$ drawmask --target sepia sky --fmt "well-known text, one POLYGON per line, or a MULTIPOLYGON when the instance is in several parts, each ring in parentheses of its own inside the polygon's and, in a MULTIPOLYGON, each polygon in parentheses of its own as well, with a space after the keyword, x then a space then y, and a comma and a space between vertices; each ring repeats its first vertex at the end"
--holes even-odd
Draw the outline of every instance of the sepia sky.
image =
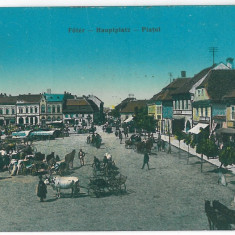
POLYGON ((82 95, 94 94, 104 101, 106 107, 117 104, 131 93, 138 99, 149 99, 170 82, 169 72, 173 73, 173 78, 179 77, 182 70, 187 71, 187 76, 192 76, 204 68, 212 65, 212 56, 209 52, 208 48, 213 46, 218 47, 214 62, 225 62, 227 57, 235 57, 235 7, 231 6, 187 7, 110 7, 82 8, 78 7, 58 8, 0 8, 0 92, 14 95, 28 93, 39 93, 51 88, 53 93, 62 93, 67 90, 73 94, 82 95), (151 28, 160 28, 160 32, 142 32, 142 27, 151 28), (104 29, 116 29, 124 32, 97 32, 97 28, 104 29), (75 28, 84 32, 69 32, 69 28, 75 28))

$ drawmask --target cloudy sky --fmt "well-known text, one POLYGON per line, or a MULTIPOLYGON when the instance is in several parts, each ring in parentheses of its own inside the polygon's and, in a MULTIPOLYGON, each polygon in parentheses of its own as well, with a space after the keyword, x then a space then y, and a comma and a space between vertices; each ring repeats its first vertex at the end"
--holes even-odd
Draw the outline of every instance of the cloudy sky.
POLYGON ((170 82, 169 71, 175 79, 180 76, 180 71, 185 70, 189 78, 204 68, 212 65, 212 56, 208 47, 219 47, 215 57, 215 62, 225 62, 227 57, 235 57, 235 7, 231 6, 186 7, 179 6, 177 7, 110 7, 82 8, 78 7, 56 8, 0 8, 0 77, 1 81, 0 92, 14 95, 28 93, 38 93, 43 92, 50 88, 55 93, 62 93, 66 91, 79 95, 94 94, 104 101, 105 106, 115 105, 125 98, 130 94, 134 94, 137 99, 149 99, 170 82), (98 33, 96 28, 105 29, 115 29, 122 32, 98 33), (160 32, 142 32, 142 27, 160 29, 160 32), (73 33, 69 28, 84 31, 73 33))

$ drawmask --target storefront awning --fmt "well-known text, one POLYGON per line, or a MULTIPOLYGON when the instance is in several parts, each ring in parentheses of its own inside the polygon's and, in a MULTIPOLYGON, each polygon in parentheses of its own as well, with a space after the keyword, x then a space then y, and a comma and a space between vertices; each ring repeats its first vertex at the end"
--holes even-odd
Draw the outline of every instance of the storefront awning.
POLYGON ((224 134, 235 135, 235 129, 229 128, 221 128, 217 130, 216 129, 216 134, 224 134))
POLYGON ((52 136, 54 133, 54 131, 35 131, 31 133, 30 136, 52 136))
POLYGON ((24 138, 28 136, 30 132, 31 131, 22 131, 18 132, 13 132, 12 135, 13 138, 24 138))
POLYGON ((187 132, 190 132, 188 133, 199 134, 200 133, 200 129, 203 128, 204 129, 210 124, 199 123, 187 132))
POLYGON ((125 123, 129 122, 133 120, 133 117, 132 116, 130 117, 123 122, 125 123))

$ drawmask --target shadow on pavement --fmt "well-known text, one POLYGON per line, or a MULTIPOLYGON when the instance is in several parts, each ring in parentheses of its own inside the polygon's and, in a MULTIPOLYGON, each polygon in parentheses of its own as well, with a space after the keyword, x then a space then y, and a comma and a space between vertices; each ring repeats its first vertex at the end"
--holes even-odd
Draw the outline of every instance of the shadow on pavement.
POLYGON ((224 174, 232 174, 232 172, 230 170, 222 168, 218 168, 214 169, 207 172, 216 173, 222 172, 220 173, 224 174))
POLYGON ((0 177, 0 181, 1 180, 12 178, 13 177, 0 177))
POLYGON ((50 199, 43 201, 46 202, 52 202, 58 200, 57 198, 52 198, 54 199, 50 199))

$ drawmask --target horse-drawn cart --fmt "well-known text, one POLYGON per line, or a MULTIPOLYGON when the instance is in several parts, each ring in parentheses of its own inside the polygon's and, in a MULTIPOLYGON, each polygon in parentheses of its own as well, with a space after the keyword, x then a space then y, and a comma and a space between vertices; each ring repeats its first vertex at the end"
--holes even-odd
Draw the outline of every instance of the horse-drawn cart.
POLYGON ((126 187, 125 182, 126 184, 127 177, 119 173, 118 168, 113 161, 108 161, 108 162, 104 164, 104 163, 97 165, 98 164, 93 164, 93 177, 90 178, 90 181, 88 185, 88 194, 91 195, 96 195, 94 196, 99 197, 102 195, 116 193, 114 194, 119 194, 126 191, 126 187))

